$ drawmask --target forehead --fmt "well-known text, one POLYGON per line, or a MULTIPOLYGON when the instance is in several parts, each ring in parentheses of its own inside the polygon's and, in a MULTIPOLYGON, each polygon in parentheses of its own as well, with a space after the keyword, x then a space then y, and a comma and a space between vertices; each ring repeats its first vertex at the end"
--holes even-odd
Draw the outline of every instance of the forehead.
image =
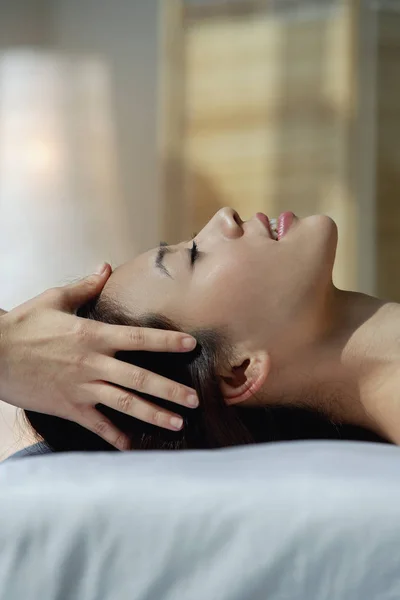
POLYGON ((157 254, 157 249, 152 249, 123 264, 115 269, 104 287, 103 294, 124 306, 127 312, 133 315, 144 314, 151 312, 166 312, 173 301, 174 287, 170 278, 155 267, 155 261, 157 254))

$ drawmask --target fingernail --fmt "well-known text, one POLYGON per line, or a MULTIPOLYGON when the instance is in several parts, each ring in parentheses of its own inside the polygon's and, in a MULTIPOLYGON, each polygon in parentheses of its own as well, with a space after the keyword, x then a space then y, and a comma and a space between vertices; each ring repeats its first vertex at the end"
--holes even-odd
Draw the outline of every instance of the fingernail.
POLYGON ((193 394, 192 394, 188 396, 187 400, 187 404, 192 407, 195 408, 199 406, 199 401, 197 395, 193 394))
POLYGON ((182 428, 183 424, 183 418, 173 417, 170 419, 170 422, 171 426, 178 430, 182 428))
POLYGON ((182 346, 184 349, 191 350, 195 348, 197 343, 196 339, 192 337, 186 337, 182 339, 182 346))
POLYGON ((96 268, 95 273, 95 274, 100 275, 102 275, 105 271, 107 267, 107 263, 103 262, 96 268))

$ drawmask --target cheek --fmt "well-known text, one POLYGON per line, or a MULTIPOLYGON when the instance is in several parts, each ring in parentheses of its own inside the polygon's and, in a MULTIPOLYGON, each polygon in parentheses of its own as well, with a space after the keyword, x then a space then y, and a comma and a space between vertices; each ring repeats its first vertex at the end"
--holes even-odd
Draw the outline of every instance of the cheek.
POLYGON ((192 304, 191 313, 194 319, 203 324, 220 326, 231 325, 233 321, 243 321, 248 314, 250 305, 254 304, 256 297, 260 298, 255 267, 251 268, 248 261, 244 261, 242 257, 235 260, 235 256, 225 260, 221 257, 219 263, 206 271, 198 274, 196 289, 196 296, 192 304))

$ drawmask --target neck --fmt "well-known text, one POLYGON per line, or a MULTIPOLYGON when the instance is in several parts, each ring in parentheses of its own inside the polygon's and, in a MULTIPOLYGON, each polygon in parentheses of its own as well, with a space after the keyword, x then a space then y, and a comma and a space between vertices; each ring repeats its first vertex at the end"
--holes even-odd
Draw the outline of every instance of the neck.
POLYGON ((279 370, 271 386, 267 384, 272 398, 274 383, 277 389, 284 390, 284 401, 303 405, 308 408, 317 408, 335 422, 355 425, 366 428, 389 440, 400 444, 400 305, 362 294, 334 289, 332 294, 329 329, 309 342, 302 350, 284 361, 289 367, 279 370), (304 399, 299 402, 299 390, 304 399))

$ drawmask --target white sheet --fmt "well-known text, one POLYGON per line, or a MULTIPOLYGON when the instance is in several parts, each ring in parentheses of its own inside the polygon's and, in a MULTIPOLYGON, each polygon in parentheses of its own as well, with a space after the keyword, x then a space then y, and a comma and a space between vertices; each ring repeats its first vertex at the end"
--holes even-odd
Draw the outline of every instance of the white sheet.
POLYGON ((0 569, 0 600, 363 600, 400 600, 400 447, 348 442, 293 442, 202 452, 150 452, 115 454, 78 454, 50 455, 11 461, 0 466, 0 507, 1 529, 0 569))

